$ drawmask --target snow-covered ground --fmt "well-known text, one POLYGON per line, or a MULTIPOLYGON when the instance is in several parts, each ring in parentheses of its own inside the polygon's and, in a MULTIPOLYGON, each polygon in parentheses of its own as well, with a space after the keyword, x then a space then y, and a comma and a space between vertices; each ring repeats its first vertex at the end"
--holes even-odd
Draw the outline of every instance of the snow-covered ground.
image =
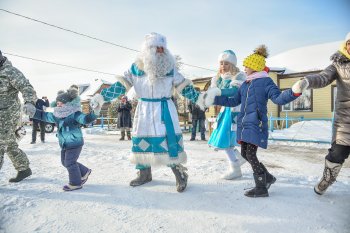
MULTIPOLYGON (((223 232, 349 232, 350 226, 349 216, 350 212, 350 161, 345 163, 336 183, 322 197, 314 194, 313 187, 322 174, 325 154, 328 150, 323 146, 306 147, 295 144, 282 145, 277 143, 271 143, 267 150, 258 149, 259 158, 277 178, 277 182, 269 189, 269 198, 248 198, 243 195, 246 189, 254 186, 251 168, 247 163, 242 166, 243 178, 233 181, 227 181, 220 178, 226 169, 226 160, 223 152, 213 152, 204 141, 189 141, 189 135, 185 135, 185 148, 188 154, 188 166, 189 180, 188 187, 184 193, 177 193, 175 187, 175 177, 168 167, 153 168, 153 181, 140 187, 132 188, 128 182, 136 176, 136 171, 128 159, 131 141, 118 141, 119 135, 113 134, 101 134, 96 130, 86 129, 85 134, 86 143, 79 161, 91 168, 93 172, 83 189, 72 192, 62 192, 62 186, 67 183, 67 173, 64 167, 60 164, 59 147, 54 133, 46 135, 47 143, 30 144, 30 130, 19 146, 28 154, 33 172, 30 178, 16 184, 8 183, 8 179, 16 173, 7 156, 0 174, 0 233, 50 232, 223 232)), ((298 131, 300 137, 307 133, 298 131)))

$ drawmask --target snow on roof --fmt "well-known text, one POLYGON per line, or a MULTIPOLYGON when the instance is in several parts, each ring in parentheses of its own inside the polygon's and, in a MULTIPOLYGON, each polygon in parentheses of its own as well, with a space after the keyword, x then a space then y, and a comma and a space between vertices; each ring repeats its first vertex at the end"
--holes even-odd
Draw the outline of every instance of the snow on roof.
POLYGON ((303 47, 294 49, 278 54, 267 59, 267 66, 287 70, 283 73, 286 74, 303 72, 312 71, 317 71, 322 70, 331 64, 330 57, 333 54, 337 51, 342 41, 338 41, 334 42, 326 43, 321 44, 303 47))
MULTIPOLYGON (((104 84, 112 85, 112 83, 108 81, 101 79, 96 79, 91 83, 89 84, 88 88, 84 91, 83 92, 80 96, 80 97, 82 101, 91 99, 92 96, 98 91, 100 87, 104 84)), ((84 85, 83 83, 82 85, 84 85)))

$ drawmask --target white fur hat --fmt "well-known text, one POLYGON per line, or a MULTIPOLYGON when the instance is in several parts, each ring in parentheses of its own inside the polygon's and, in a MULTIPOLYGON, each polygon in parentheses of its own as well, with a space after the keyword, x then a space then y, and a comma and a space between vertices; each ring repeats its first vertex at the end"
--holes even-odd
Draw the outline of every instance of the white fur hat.
POLYGON ((147 34, 145 35, 145 39, 143 43, 143 48, 157 47, 161 47, 166 48, 167 46, 167 44, 166 37, 160 34, 153 32, 149 34, 147 34))
POLYGON ((218 58, 219 63, 221 61, 225 61, 229 62, 234 65, 237 66, 237 58, 235 54, 232 50, 226 50, 220 54, 218 58))
POLYGON ((349 32, 346 37, 345 40, 345 42, 349 40, 350 40, 350 32, 349 32))

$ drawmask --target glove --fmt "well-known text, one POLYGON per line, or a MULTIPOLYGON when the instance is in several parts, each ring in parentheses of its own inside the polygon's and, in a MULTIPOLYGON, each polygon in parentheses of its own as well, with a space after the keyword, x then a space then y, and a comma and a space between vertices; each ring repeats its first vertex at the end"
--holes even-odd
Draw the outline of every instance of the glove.
POLYGON ((90 106, 96 115, 99 115, 101 109, 105 101, 104 100, 103 96, 100 94, 96 94, 91 98, 90 102, 90 106))
POLYGON ((29 102, 26 102, 23 107, 23 112, 31 118, 33 117, 36 111, 36 108, 34 104, 29 102))
POLYGON ((204 102, 206 107, 212 106, 214 103, 216 95, 217 96, 221 96, 221 90, 219 88, 215 87, 213 88, 207 89, 209 90, 205 93, 204 98, 204 102))
POLYGON ((292 89, 293 93, 299 94, 306 90, 306 89, 309 85, 308 81, 306 80, 308 79, 302 79, 298 81, 292 86, 292 89))
POLYGON ((18 128, 15 132, 15 134, 17 142, 18 142, 26 135, 26 131, 24 127, 22 126, 18 128))

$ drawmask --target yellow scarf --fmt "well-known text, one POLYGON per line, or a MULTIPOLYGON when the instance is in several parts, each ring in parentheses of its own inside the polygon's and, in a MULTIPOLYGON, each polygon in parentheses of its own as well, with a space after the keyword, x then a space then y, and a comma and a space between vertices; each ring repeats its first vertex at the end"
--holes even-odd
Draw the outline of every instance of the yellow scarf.
POLYGON ((346 42, 343 42, 340 47, 339 51, 350 60, 350 54, 347 52, 346 47, 346 42))

